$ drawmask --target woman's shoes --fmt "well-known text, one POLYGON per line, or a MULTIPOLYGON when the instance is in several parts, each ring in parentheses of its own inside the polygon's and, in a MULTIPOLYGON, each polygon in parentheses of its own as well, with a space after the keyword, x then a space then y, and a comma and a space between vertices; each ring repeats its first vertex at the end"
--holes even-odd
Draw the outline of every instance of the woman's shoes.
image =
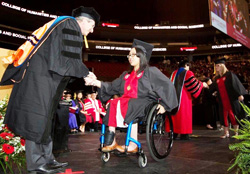
MULTIPOLYGON (((123 145, 124 146, 117 145, 116 149, 121 152, 124 153, 125 151, 125 146, 123 145)), ((138 146, 135 147, 135 148, 131 150, 127 150, 128 153, 137 153, 138 151, 138 146)), ((128 149, 129 149, 129 148, 128 147, 128 149)))
POLYGON ((180 134, 180 140, 190 140, 189 134, 180 134))
POLYGON ((76 130, 71 130, 70 134, 71 132, 71 134, 75 134, 79 132, 76 130))
POLYGON ((102 148, 102 152, 108 152, 112 151, 117 148, 118 144, 116 143, 113 145, 106 146, 102 148))
POLYGON ((225 138, 229 138, 231 136, 229 134, 225 134, 222 136, 220 136, 220 138, 225 139, 225 138))
POLYGON ((207 129, 212 130, 213 130, 213 128, 209 123, 206 127, 207 129))

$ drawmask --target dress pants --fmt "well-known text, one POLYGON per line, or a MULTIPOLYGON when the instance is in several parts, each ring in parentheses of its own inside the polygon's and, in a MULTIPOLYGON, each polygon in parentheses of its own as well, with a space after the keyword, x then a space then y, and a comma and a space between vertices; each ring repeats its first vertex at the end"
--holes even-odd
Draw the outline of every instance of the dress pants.
POLYGON ((26 155, 27 170, 30 171, 34 170, 42 166, 51 162, 55 159, 54 155, 52 153, 53 144, 51 140, 48 144, 39 144, 29 140, 26 140, 25 145, 26 153, 25 151, 26 155))

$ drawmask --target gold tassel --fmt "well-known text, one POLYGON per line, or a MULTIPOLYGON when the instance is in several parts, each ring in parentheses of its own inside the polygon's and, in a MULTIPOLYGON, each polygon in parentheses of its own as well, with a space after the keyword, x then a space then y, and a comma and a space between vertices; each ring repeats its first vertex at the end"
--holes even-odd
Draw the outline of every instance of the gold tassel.
POLYGON ((214 64, 214 70, 213 74, 216 74, 215 63, 214 64))
POLYGON ((88 37, 84 36, 85 48, 89 48, 87 38, 88 37))
POLYGON ((76 99, 76 93, 74 93, 74 97, 73 97, 75 101, 76 99))

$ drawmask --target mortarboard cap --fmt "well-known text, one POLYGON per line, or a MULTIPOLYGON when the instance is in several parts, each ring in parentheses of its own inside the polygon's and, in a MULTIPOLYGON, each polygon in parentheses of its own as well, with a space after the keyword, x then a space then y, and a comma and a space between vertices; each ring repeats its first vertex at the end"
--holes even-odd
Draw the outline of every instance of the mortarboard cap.
POLYGON ((97 25, 100 21, 100 16, 96 10, 92 7, 85 7, 81 6, 77 8, 72 11, 72 15, 73 17, 77 17, 81 16, 86 17, 95 21, 95 22, 97 25))
POLYGON ((65 95, 70 94, 71 96, 71 92, 69 91, 67 91, 64 93, 65 95))
POLYGON ((154 47, 153 45, 140 40, 134 39, 133 41, 132 48, 136 47, 140 48, 145 52, 146 56, 146 57, 149 63, 149 61, 154 47))
POLYGON ((97 93, 97 91, 94 91, 94 90, 90 92, 90 94, 97 93))
POLYGON ((225 58, 221 58, 216 60, 215 59, 215 64, 225 64, 226 63, 226 59, 225 58))

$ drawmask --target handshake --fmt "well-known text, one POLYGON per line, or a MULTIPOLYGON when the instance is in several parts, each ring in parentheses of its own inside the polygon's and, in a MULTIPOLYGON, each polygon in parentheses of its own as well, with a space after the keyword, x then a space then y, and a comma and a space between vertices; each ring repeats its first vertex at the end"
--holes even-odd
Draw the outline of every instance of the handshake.
POLYGON ((209 88, 209 84, 210 85, 213 83, 211 79, 207 79, 209 80, 206 80, 206 82, 203 82, 203 88, 209 88))
POLYGON ((101 87, 101 83, 98 79, 97 81, 97 78, 94 73, 90 72, 89 72, 88 76, 84 78, 85 84, 87 86, 96 86, 100 88, 101 87))

